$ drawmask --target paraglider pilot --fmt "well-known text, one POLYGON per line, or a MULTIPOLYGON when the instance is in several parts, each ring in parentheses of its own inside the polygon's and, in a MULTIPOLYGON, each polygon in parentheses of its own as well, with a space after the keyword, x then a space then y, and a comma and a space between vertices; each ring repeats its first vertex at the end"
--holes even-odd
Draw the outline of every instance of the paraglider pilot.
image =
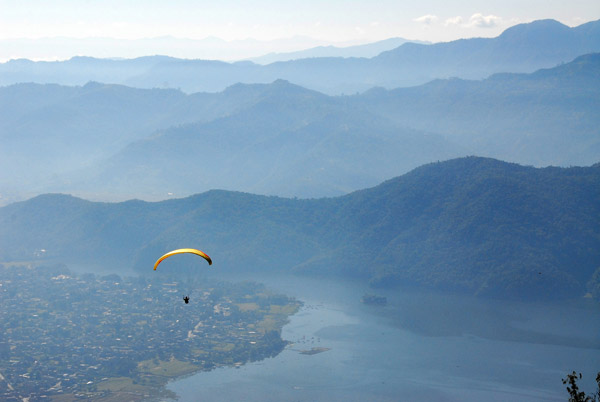
MULTIPOLYGON (((160 263, 165 259, 174 255, 186 253, 189 253, 197 255, 203 258, 207 261, 209 265, 212 265, 212 261, 210 257, 200 250, 187 248, 180 249, 174 250, 165 254, 156 261, 154 265, 155 272, 160 263)), ((189 304, 189 296, 184 296, 183 299, 185 304, 189 304)))

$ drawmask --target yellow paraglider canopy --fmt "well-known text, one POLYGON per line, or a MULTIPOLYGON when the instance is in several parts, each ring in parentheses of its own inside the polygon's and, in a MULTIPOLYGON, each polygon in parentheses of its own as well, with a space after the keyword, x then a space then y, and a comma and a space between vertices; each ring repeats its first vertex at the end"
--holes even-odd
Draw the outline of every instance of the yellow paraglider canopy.
POLYGON ((186 248, 182 248, 184 249, 179 249, 171 251, 167 253, 162 256, 156 261, 154 266, 154 270, 156 270, 158 265, 165 259, 174 255, 185 253, 189 253, 197 255, 206 259, 210 266, 211 264, 212 266, 212 261, 210 257, 208 255, 201 251, 196 249, 186 248))

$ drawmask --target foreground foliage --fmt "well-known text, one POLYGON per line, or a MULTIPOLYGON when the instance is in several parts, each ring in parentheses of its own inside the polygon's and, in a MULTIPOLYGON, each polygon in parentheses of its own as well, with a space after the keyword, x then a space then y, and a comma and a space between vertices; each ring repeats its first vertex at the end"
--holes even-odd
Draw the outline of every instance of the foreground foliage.
POLYGON ((581 373, 577 374, 574 370, 572 373, 567 375, 565 379, 562 379, 563 384, 568 384, 567 389, 570 396, 569 402, 595 402, 600 401, 600 373, 599 371, 596 377, 596 381, 598 385, 598 389, 592 396, 587 396, 584 391, 580 391, 576 380, 583 378, 581 373))

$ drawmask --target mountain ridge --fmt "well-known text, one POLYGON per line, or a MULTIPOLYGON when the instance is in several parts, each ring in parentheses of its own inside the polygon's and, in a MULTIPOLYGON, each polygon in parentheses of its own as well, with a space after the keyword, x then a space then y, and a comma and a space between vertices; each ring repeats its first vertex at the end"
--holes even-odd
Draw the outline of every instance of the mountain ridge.
POLYGON ((64 195, 46 195, 0 208, 0 223, 5 229, 0 235, 1 260, 30 259, 43 248, 46 257, 56 261, 129 265, 144 273, 156 257, 172 248, 197 245, 207 252, 224 271, 255 270, 262 272, 291 271, 307 275, 356 277, 377 286, 391 287, 414 284, 494 297, 523 298, 566 298, 583 296, 595 270, 600 266, 600 235, 600 166, 569 168, 533 168, 486 158, 468 157, 425 165, 374 187, 334 198, 296 199, 217 190, 185 198, 156 202, 129 201, 115 204, 91 202, 64 195))
POLYGON ((389 90, 378 88, 359 95, 334 97, 282 80, 267 84, 237 84, 220 93, 199 93, 188 95, 176 90, 160 89, 147 90, 91 82, 82 87, 62 87, 51 84, 20 84, 0 89, 0 137, 5 145, 0 151, 0 168, 6 175, 0 191, 2 204, 19 198, 18 192, 69 192, 96 199, 119 200, 135 197, 153 200, 169 198, 167 193, 186 195, 214 188, 301 197, 334 196, 367 187, 426 163, 472 154, 537 166, 591 165, 600 158, 600 114, 600 54, 588 54, 562 65, 528 74, 502 73, 480 81, 454 79, 436 80, 422 86, 389 90))
POLYGON ((90 80, 147 88, 171 87, 181 89, 187 93, 200 92, 218 92, 235 83, 267 83, 279 79, 285 79, 302 86, 332 95, 347 94, 364 91, 376 86, 391 88, 419 85, 434 79, 454 77, 469 79, 481 79, 498 72, 530 72, 569 61, 580 55, 600 51, 600 21, 593 21, 572 29, 558 22, 538 21, 512 27, 496 38, 474 38, 427 45, 407 43, 372 58, 353 58, 330 57, 302 59, 276 62, 263 66, 249 62, 233 63, 205 60, 187 60, 162 57, 156 61, 151 58, 127 60, 97 59, 98 68, 92 68, 91 58, 86 59, 88 67, 84 74, 70 67, 77 61, 28 63, 0 63, 0 86, 18 82, 51 82, 72 85, 81 85, 90 80), (563 34, 559 38, 554 35, 559 29, 563 34), (118 69, 126 72, 122 75, 117 74, 118 69), (555 39, 548 42, 550 35, 555 39))
POLYGON ((341 47, 331 45, 327 46, 320 46, 303 50, 291 52, 279 52, 271 53, 258 57, 247 59, 255 63, 264 65, 280 61, 286 61, 305 58, 326 57, 359 57, 368 58, 376 56, 382 52, 399 46, 405 43, 410 42, 425 44, 430 44, 430 42, 410 40, 397 37, 399 38, 390 38, 366 44, 341 47))

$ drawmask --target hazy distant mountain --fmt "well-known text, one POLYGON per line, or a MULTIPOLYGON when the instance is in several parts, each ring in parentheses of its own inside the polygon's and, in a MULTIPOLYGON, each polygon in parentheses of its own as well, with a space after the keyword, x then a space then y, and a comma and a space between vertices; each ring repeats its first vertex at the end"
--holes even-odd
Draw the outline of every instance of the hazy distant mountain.
MULTIPOLYGON (((97 159, 111 155, 132 141, 147 136, 158 128, 183 123, 190 120, 190 115, 186 115, 182 103, 190 98, 180 92, 172 90, 141 90, 117 86, 90 84, 83 87, 63 87, 55 85, 22 84, 0 89, 0 136, 3 146, 0 150, 0 166, 3 173, 3 186, 13 183, 38 186, 41 179, 48 180, 47 176, 83 167, 97 159)), ((194 112, 193 122, 201 116, 194 112)))
POLYGON ((0 64, 0 86, 20 82, 59 83, 69 85, 82 85, 91 80, 147 88, 179 88, 188 93, 201 91, 216 92, 236 83, 268 83, 278 79, 284 79, 307 88, 330 94, 352 93, 361 92, 375 86, 390 88, 419 85, 437 78, 458 77, 472 79, 481 79, 500 72, 528 72, 570 61, 580 55, 600 51, 600 20, 571 28, 553 20, 543 20, 511 27, 495 39, 474 38, 430 45, 407 43, 372 58, 320 57, 273 63, 263 66, 250 62, 229 63, 203 60, 184 60, 160 57, 126 60, 105 60, 78 58, 63 62, 30 62, 18 60, 0 64))
POLYGON ((8 56, 12 58, 44 60, 65 60, 80 54, 85 48, 85 56, 104 59, 131 58, 143 57, 150 55, 167 55, 171 57, 187 59, 220 60, 233 61, 257 57, 269 53, 312 48, 325 45, 329 42, 301 36, 265 41, 253 39, 235 40, 225 40, 214 37, 208 37, 201 39, 180 38, 169 36, 153 37, 154 38, 130 39, 99 37, 72 38, 66 37, 20 38, 0 39, 0 45, 4 57, 8 56))
POLYGON ((590 165, 600 160, 600 54, 581 56, 571 63, 529 74, 499 74, 483 81, 437 80, 422 86, 392 90, 376 89, 354 96, 332 97, 282 81, 269 84, 235 85, 222 92, 187 95, 173 90, 141 90, 121 86, 94 84, 74 88, 51 85, 23 84, 0 89, 0 138, 5 146, 0 149, 0 170, 3 174, 0 190, 2 204, 46 192, 76 193, 92 199, 115 200, 138 198, 151 200, 164 199, 171 193, 183 196, 216 188, 284 196, 317 197, 339 195, 372 185, 425 163, 468 155, 477 155, 537 166, 558 165, 590 165))
POLYGON ((416 284, 498 297, 543 298, 582 297, 593 273, 600 265, 600 224, 600 164, 585 168, 531 168, 489 159, 471 157, 426 165, 378 186, 341 197, 312 200, 298 200, 222 191, 213 191, 187 198, 154 203, 131 201, 117 204, 95 203, 63 195, 46 195, 0 208, 0 261, 30 260, 41 253, 55 262, 81 262, 98 266, 114 264, 125 267, 133 265, 142 272, 150 270, 155 259, 168 249, 199 244, 214 259, 214 268, 225 272, 240 269, 246 272, 294 271, 312 275, 351 276, 368 280, 376 286, 416 284))
POLYGON ((376 56, 383 52, 396 48, 408 42, 423 44, 429 44, 429 42, 409 40, 402 38, 389 38, 389 39, 361 45, 343 47, 331 46, 320 46, 308 49, 293 52, 277 53, 272 53, 259 57, 250 58, 249 60, 255 63, 264 65, 276 62, 294 60, 307 58, 338 57, 356 57, 371 58, 376 56))
POLYGON ((588 165, 600 161, 600 68, 600 52, 580 57, 572 62, 550 69, 543 69, 531 74, 498 74, 482 81, 468 81, 457 79, 437 80, 422 86, 391 90, 375 89, 353 98, 354 106, 361 107, 412 128, 438 133, 470 150, 475 154, 539 166, 550 165, 588 165))
MULTIPOLYGON (((398 48, 381 54, 373 60, 384 71, 388 71, 393 65, 397 74, 410 74, 410 79, 414 79, 414 71, 418 71, 428 81, 434 78, 449 78, 453 77, 473 79, 482 79, 492 74, 505 72, 518 73, 532 72, 541 68, 553 67, 561 63, 570 61, 583 54, 598 52, 600 44, 600 21, 591 22, 572 28, 553 20, 540 20, 529 23, 517 25, 505 30, 500 36, 491 39, 479 38, 460 40, 426 46, 408 43, 398 48)), ((402 86, 398 80, 391 76, 388 82, 382 82, 382 86, 389 88, 402 86)))
POLYGON ((153 135, 156 130, 196 122, 210 121, 253 103, 261 93, 250 86, 242 88, 235 86, 219 94, 199 94, 186 95, 178 91, 161 89, 144 90, 121 86, 90 83, 82 87, 67 87, 55 85, 23 84, 0 88, 0 139, 3 145, 0 149, 0 170, 2 174, 0 194, 6 198, 9 190, 38 192, 42 188, 48 188, 52 180, 68 172, 81 169, 118 152, 131 142, 153 135))
POLYGON ((427 162, 463 155, 467 152, 439 136, 406 128, 358 108, 349 107, 341 100, 299 87, 283 81, 261 87, 262 96, 251 106, 209 122, 181 126, 162 131, 151 137, 131 144, 121 152, 85 171, 83 180, 74 182, 70 188, 80 193, 92 193, 100 190, 106 194, 132 197, 136 194, 152 194, 156 197, 164 197, 166 193, 187 194, 216 188, 286 196, 315 197, 338 195, 378 183, 382 178, 392 176, 427 162))

